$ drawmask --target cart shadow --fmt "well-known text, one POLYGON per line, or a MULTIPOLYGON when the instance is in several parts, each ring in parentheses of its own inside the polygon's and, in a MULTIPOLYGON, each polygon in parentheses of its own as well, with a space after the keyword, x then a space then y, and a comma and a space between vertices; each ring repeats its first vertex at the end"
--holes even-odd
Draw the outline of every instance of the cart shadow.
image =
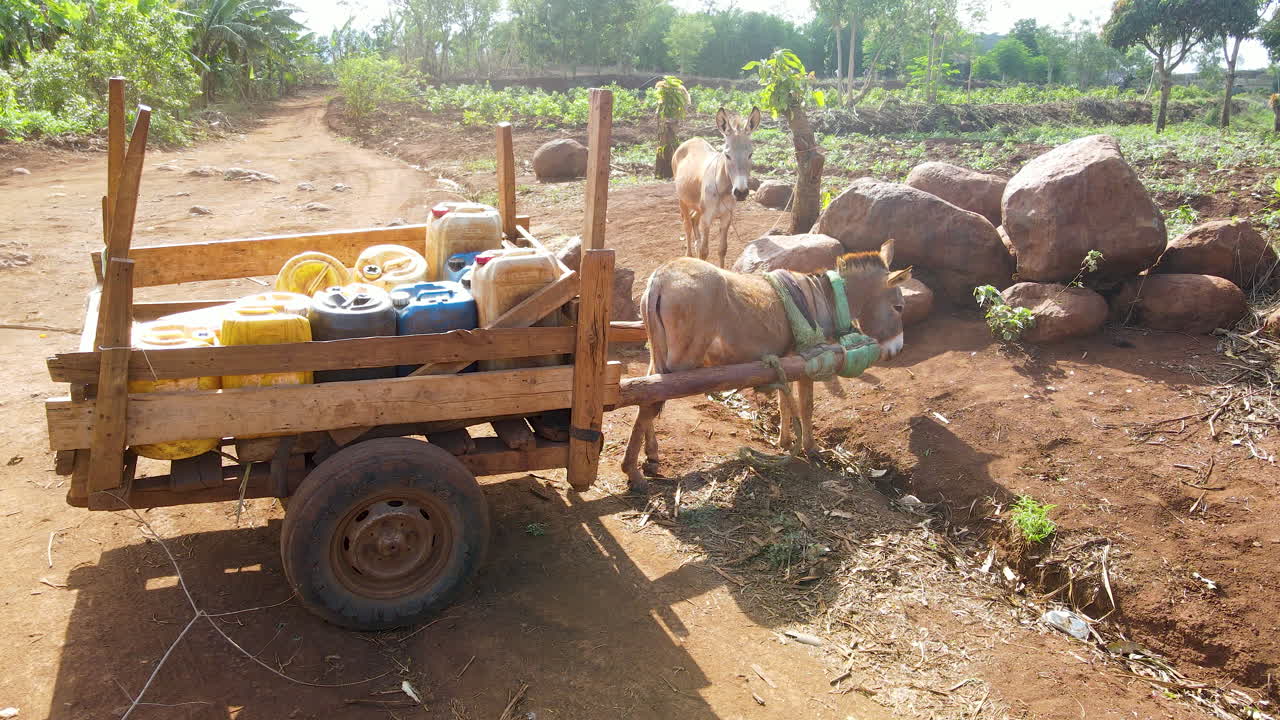
MULTIPOLYGON (((272 718, 498 717, 522 683, 529 683, 520 711, 564 717, 717 718, 697 692, 711 683, 677 639, 687 632, 670 606, 682 597, 714 589, 723 583, 707 572, 680 578, 680 593, 648 579, 604 527, 604 516, 626 508, 611 496, 573 504, 557 493, 542 501, 528 492, 527 478, 484 485, 494 528, 489 554, 477 578, 431 625, 388 633, 352 633, 321 621, 290 598, 278 555, 279 521, 252 528, 172 535, 165 539, 195 600, 209 615, 263 608, 196 622, 163 663, 144 701, 131 717, 250 720, 272 718), (209 626, 211 621, 264 664, 311 685, 300 685, 273 674, 233 648, 209 626), (399 687, 407 679, 425 703, 425 709, 411 707, 399 687)), ((67 582, 77 599, 69 621, 49 714, 56 718, 119 718, 193 614, 163 548, 153 542, 139 542, 103 552, 97 564, 74 569, 67 582)), ((150 519, 162 528, 179 517, 164 515, 150 519)))

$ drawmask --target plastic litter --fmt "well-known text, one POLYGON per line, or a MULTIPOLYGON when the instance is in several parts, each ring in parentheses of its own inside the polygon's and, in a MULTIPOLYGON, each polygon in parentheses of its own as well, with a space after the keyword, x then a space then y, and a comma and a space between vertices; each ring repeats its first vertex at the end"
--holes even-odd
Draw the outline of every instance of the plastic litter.
POLYGON ((1059 610, 1046 611, 1042 617, 1042 621, 1051 626, 1080 640, 1088 640, 1090 632, 1088 624, 1079 616, 1071 612, 1059 610))

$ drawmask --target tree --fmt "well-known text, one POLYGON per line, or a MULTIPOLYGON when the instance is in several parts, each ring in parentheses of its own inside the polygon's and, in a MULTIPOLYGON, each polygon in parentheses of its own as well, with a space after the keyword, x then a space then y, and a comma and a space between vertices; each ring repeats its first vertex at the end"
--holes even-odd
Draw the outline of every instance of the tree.
POLYGON ((994 80, 999 78, 1000 74, 1000 68, 996 62, 990 54, 983 54, 973 59, 971 66, 971 77, 983 80, 994 80))
POLYGON ((1016 21, 1009 36, 1021 42, 1027 49, 1029 54, 1033 56, 1040 55, 1039 39, 1041 30, 1034 19, 1027 18, 1016 21))
POLYGON ((1069 56, 1070 40, 1069 36, 1047 27, 1038 27, 1036 37, 1037 46, 1041 56, 1045 58, 1046 83, 1053 84, 1056 80, 1061 83, 1064 78, 1064 70, 1069 56))
POLYGON ((1257 30, 1270 4, 1270 0, 1212 0, 1202 10, 1202 27, 1207 40, 1219 44, 1226 67, 1224 79, 1224 96, 1220 116, 1220 127, 1229 127, 1231 116, 1231 98, 1236 72, 1236 64, 1241 43, 1257 30))
POLYGON ((805 107, 811 102, 821 106, 826 102, 821 91, 811 90, 813 75, 807 71, 802 61, 790 49, 777 49, 769 57, 743 65, 743 71, 756 71, 761 90, 761 105, 775 117, 784 116, 791 131, 797 164, 797 178, 793 198, 791 232, 795 234, 807 233, 816 221, 821 208, 819 195, 825 156, 815 137, 805 107))
POLYGON ((684 119, 691 102, 690 94, 680 79, 674 76, 667 76, 656 84, 651 94, 656 107, 656 113, 661 125, 660 136, 656 154, 654 171, 657 178, 668 179, 673 177, 672 161, 678 140, 676 131, 680 121, 684 119))
POLYGON ((989 53, 999 70, 1004 81, 1021 79, 1025 78, 1031 58, 1027 46, 1013 36, 1009 36, 996 43, 989 53))
POLYGON ((704 15, 688 13, 673 18, 664 40, 671 60, 682 74, 687 74, 693 71, 700 55, 707 44, 712 31, 712 24, 704 15))
POLYGON ((1141 45, 1155 60, 1155 71, 1160 80, 1160 101, 1155 125, 1157 134, 1165 129, 1167 122, 1167 107, 1172 84, 1172 72, 1186 59, 1190 52, 1203 38, 1203 5, 1210 5, 1221 0, 1205 3, 1195 0, 1118 0, 1113 7, 1111 16, 1103 27, 1102 38, 1110 47, 1123 51, 1141 45))
POLYGON ((259 69, 264 70, 280 65, 290 54, 294 41, 304 28, 291 17, 296 8, 276 0, 186 0, 186 12, 194 21, 190 30, 191 55, 199 67, 204 103, 215 102, 219 86, 239 87, 242 96, 248 93, 259 69))

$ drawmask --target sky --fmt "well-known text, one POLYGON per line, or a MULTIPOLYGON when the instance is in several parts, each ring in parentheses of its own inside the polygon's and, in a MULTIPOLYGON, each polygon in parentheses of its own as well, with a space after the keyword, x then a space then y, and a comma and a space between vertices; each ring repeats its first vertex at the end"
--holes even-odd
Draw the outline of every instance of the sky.
MULTIPOLYGON (((987 18, 974 29, 983 32, 1006 33, 1018 19, 1030 17, 1045 25, 1060 27, 1071 16, 1096 19, 1099 25, 1108 16, 1113 0, 1071 0, 1067 2, 1046 2, 1042 0, 990 0, 987 18)), ((292 0, 302 11, 299 18, 313 30, 327 33, 354 15, 359 25, 371 25, 384 17, 392 0, 292 0)), ((808 3, 801 0, 731 0, 733 5, 745 11, 764 11, 783 16, 795 21, 806 20, 813 16, 808 3)), ((1256 40, 1242 44, 1238 69, 1266 68, 1268 64, 1267 52, 1256 40)), ((708 4, 708 0, 673 0, 673 4, 684 10, 704 9, 708 4)), ((709 0, 712 7, 724 7, 730 5, 730 0, 709 0)))

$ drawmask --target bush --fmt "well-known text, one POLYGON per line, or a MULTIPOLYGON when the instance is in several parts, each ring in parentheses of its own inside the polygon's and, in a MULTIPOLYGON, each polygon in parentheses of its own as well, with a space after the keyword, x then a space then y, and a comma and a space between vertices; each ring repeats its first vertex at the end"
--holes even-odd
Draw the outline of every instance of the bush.
POLYGON ((383 106, 407 100, 413 87, 413 81, 399 61, 392 58, 384 58, 374 55, 365 55, 345 59, 339 63, 336 70, 340 90, 346 100, 349 111, 357 120, 365 118, 383 106))

